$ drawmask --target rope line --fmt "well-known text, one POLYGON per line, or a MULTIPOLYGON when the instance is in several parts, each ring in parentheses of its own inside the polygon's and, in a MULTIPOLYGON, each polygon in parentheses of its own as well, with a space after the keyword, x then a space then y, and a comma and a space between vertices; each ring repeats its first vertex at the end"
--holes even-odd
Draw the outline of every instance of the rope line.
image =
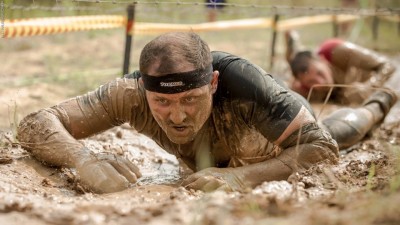
POLYGON ((45 18, 27 19, 23 19, 5 20, 5 27, 4 38, 8 38, 22 36, 29 36, 44 35, 68 32, 82 31, 85 30, 108 29, 123 27, 126 22, 126 18, 123 16, 115 16, 100 15, 96 16, 81 16, 67 17, 45 18))

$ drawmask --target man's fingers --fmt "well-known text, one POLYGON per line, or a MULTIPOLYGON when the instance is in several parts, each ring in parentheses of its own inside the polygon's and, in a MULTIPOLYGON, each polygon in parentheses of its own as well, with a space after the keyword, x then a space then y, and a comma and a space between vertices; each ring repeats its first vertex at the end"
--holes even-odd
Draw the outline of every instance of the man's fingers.
POLYGON ((213 180, 209 180, 201 189, 205 192, 210 192, 215 190, 225 185, 225 182, 219 179, 211 179, 213 180))
POLYGON ((188 189, 202 190, 203 187, 209 182, 211 178, 208 176, 203 176, 205 177, 201 177, 196 180, 195 181, 190 183, 186 185, 183 186, 188 189))
POLYGON ((106 176, 110 179, 111 179, 117 184, 122 184, 127 183, 127 179, 122 175, 119 172, 114 166, 109 164, 110 163, 102 163, 101 166, 101 171, 106 174, 106 176))
POLYGON ((130 161, 124 158, 110 154, 98 154, 97 158, 100 160, 109 162, 111 164, 117 169, 118 165, 115 165, 117 164, 113 162, 116 162, 123 165, 129 170, 133 173, 135 174, 136 179, 141 177, 142 175, 138 167, 130 161))
POLYGON ((106 193, 120 191, 128 187, 129 183, 127 179, 118 172, 113 166, 108 163, 103 163, 105 162, 100 163, 92 163, 80 169, 79 173, 80 173, 81 180, 85 186, 86 185, 92 190, 98 193, 106 193))
POLYGON ((225 184, 222 185, 217 188, 216 190, 221 190, 227 192, 231 192, 234 190, 229 185, 225 183, 225 184))
POLYGON ((186 186, 200 178, 202 177, 198 176, 199 175, 195 173, 191 175, 186 178, 181 184, 181 186, 187 187, 186 186))
POLYGON ((127 162, 124 164, 127 165, 132 172, 135 173, 136 177, 138 178, 142 177, 142 175, 139 168, 136 165, 130 161, 126 159, 122 159, 127 162))
POLYGON ((116 171, 117 171, 126 178, 129 182, 134 183, 138 180, 137 179, 136 173, 129 168, 124 162, 118 161, 110 161, 109 163, 114 167, 116 171))

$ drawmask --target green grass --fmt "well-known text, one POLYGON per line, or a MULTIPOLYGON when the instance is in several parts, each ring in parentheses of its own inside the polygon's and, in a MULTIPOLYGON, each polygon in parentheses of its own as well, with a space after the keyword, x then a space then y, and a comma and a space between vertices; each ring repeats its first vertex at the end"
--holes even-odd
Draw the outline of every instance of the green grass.
POLYGON ((18 114, 18 107, 17 102, 15 99, 13 102, 13 105, 9 106, 11 105, 8 106, 9 118, 10 125, 11 131, 13 135, 13 140, 17 140, 16 136, 17 134, 17 129, 19 121, 18 114))
POLYGON ((393 176, 389 184, 390 189, 390 193, 394 193, 400 191, 400 147, 399 145, 395 145, 388 148, 392 151, 394 159, 394 169, 395 171, 393 176))

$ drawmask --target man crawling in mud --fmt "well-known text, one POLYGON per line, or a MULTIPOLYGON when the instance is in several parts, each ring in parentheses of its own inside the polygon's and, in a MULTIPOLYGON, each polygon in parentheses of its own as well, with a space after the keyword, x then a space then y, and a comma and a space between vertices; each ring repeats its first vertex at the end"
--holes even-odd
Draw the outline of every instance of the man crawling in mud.
POLYGON ((120 191, 126 189, 141 176, 138 168, 131 162, 121 157, 93 153, 77 140, 128 122, 134 129, 156 141, 163 149, 181 159, 196 172, 184 179, 182 185, 187 188, 206 191, 220 190, 241 191, 254 187, 266 181, 287 179, 294 172, 305 169, 318 162, 336 163, 338 159, 338 147, 346 147, 360 140, 368 130, 381 121, 394 102, 395 97, 382 91, 368 99, 361 108, 347 110, 343 113, 329 118, 318 125, 310 107, 304 98, 278 84, 274 79, 260 68, 246 60, 224 52, 211 52, 208 46, 199 36, 192 32, 174 32, 161 35, 147 44, 142 51, 140 58, 140 70, 101 86, 97 90, 68 100, 57 105, 31 114, 22 120, 18 129, 18 139, 23 147, 39 160, 48 165, 75 168, 82 184, 93 192, 104 193, 120 191), (353 120, 346 120, 350 114, 353 120), (337 140, 332 139, 332 134, 337 140))
POLYGON ((291 70, 294 79, 290 85, 291 89, 303 96, 307 98, 311 89, 310 101, 315 102, 320 102, 324 101, 330 91, 330 87, 334 87, 330 95, 330 101, 343 104, 360 104, 373 92, 374 88, 384 87, 387 81, 391 78, 395 71, 395 66, 384 56, 376 52, 366 48, 344 40, 336 38, 326 40, 314 51, 307 49, 301 42, 299 34, 293 30, 285 32, 286 44, 286 58, 291 70))

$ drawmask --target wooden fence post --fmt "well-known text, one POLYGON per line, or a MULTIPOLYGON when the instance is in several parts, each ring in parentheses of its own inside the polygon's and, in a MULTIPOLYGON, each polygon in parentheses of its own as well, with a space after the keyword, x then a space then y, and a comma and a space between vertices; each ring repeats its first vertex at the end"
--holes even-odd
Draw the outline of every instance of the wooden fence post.
POLYGON ((378 35, 379 31, 378 33, 379 25, 379 21, 380 23, 378 16, 375 15, 373 18, 372 25, 372 33, 374 42, 376 42, 378 38, 378 35))
POLYGON ((400 14, 397 15, 399 20, 397 26, 397 32, 399 37, 400 35, 400 14))
POLYGON ((134 27, 134 16, 135 6, 134 4, 127 6, 127 16, 126 33, 124 57, 123 70, 123 76, 129 73, 130 58, 131 52, 132 39, 133 35, 134 27))
POLYGON ((332 14, 332 19, 333 31, 333 35, 334 37, 338 37, 339 35, 339 24, 337 19, 337 15, 335 13, 333 16, 332 14))
POLYGON ((272 38, 271 47, 270 64, 270 69, 272 69, 275 59, 275 48, 276 44, 277 30, 278 27, 276 26, 278 25, 279 15, 277 14, 275 14, 274 17, 271 28, 272 28, 272 38))

